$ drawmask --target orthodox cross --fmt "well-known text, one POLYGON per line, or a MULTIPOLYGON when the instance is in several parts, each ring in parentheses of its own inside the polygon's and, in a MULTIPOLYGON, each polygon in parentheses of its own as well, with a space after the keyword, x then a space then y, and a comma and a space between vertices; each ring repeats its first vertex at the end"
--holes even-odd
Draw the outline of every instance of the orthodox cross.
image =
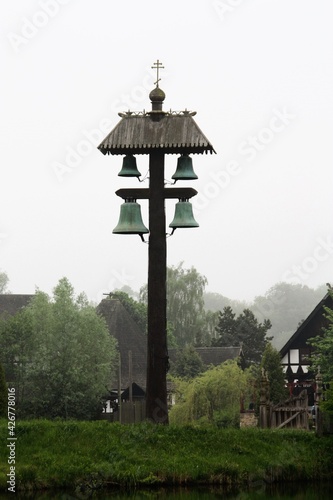
POLYGON ((158 82, 162 79, 160 78, 159 77, 159 69, 164 69, 164 65, 163 67, 162 64, 158 59, 157 61, 153 63, 154 65, 150 68, 158 70, 157 71, 157 79, 154 83, 158 88, 159 86, 158 82))

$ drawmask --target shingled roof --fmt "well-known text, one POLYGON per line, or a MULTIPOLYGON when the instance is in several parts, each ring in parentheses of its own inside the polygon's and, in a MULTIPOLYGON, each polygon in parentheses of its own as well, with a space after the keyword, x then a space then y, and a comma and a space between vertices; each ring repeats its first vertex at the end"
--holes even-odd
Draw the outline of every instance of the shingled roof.
MULTIPOLYGON (((147 355, 147 337, 135 322, 119 300, 107 298, 101 301, 97 308, 97 312, 105 318, 110 332, 118 341, 118 348, 121 355, 121 386, 124 388, 130 386, 129 367, 129 350, 132 354, 132 381, 136 383, 144 389, 146 386, 146 369, 147 365, 146 361, 147 355)), ((115 380, 112 381, 112 386, 117 389, 118 383, 118 375, 116 375, 115 380)))
POLYGON ((104 154, 150 154, 154 149, 166 154, 181 153, 194 153, 215 152, 211 144, 195 122, 190 112, 185 111, 178 114, 168 113, 161 114, 159 119, 149 113, 139 114, 129 113, 124 115, 122 119, 101 143, 97 148, 104 154))
POLYGON ((24 307, 26 307, 34 296, 35 295, 23 294, 0 294, 0 316, 11 316, 15 315, 18 311, 24 307))

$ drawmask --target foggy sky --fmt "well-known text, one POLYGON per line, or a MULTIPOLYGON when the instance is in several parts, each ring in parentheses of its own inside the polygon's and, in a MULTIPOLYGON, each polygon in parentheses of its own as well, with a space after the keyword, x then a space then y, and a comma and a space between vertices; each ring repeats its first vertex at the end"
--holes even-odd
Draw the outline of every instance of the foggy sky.
MULTIPOLYGON (((214 146, 217 155, 193 155, 193 165, 199 180, 180 185, 194 187, 200 193, 193 200, 198 229, 178 230, 168 240, 168 265, 193 266, 208 279, 208 290, 236 299, 250 300, 281 280, 316 287, 332 279, 333 247, 332 221, 333 37, 332 24, 333 6, 331 0, 221 0, 143 1, 73 0, 18 0, 1 6, 2 60, 0 145, 1 169, 0 230, 0 270, 8 273, 12 293, 34 293, 36 287, 50 293, 60 278, 66 275, 78 292, 85 291, 91 300, 99 302, 105 292, 127 285, 137 290, 146 282, 148 249, 138 236, 112 235, 112 229, 117 225, 121 200, 113 193, 121 187, 149 187, 132 179, 120 178, 121 156, 103 156, 97 149, 98 144, 119 121, 118 111, 150 109, 149 94, 157 74, 150 68, 158 58, 163 64, 160 86, 166 93, 164 110, 196 110, 195 121, 214 146)), ((167 157, 166 178, 170 179, 176 167, 177 155, 167 157)), ((140 155, 137 159, 139 171, 147 173, 149 157, 140 155)), ((175 202, 167 200, 166 205, 167 226, 173 218, 175 202)), ((141 201, 144 222, 148 224, 146 201, 141 201)))

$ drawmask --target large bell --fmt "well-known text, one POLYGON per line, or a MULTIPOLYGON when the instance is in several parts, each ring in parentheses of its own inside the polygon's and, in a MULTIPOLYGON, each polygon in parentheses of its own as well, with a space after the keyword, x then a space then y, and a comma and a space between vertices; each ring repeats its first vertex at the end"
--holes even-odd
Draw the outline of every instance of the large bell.
POLYGON ((124 202, 121 206, 119 221, 116 227, 114 228, 113 233, 118 234, 139 234, 143 240, 143 234, 149 233, 148 229, 143 223, 141 213, 141 208, 139 204, 133 199, 129 199, 124 202))
POLYGON ((176 228, 190 228, 199 227, 199 225, 194 218, 193 213, 192 204, 186 199, 182 199, 176 203, 174 219, 168 226, 173 229, 172 234, 176 228))
POLYGON ((178 158, 177 163, 177 167, 176 171, 172 177, 175 181, 180 180, 191 180, 198 179, 197 175, 195 174, 193 169, 192 158, 191 158, 186 154, 184 154, 178 158))
POLYGON ((122 169, 121 170, 118 174, 118 176, 129 177, 140 177, 141 175, 137 168, 136 159, 133 155, 126 155, 123 159, 122 169))

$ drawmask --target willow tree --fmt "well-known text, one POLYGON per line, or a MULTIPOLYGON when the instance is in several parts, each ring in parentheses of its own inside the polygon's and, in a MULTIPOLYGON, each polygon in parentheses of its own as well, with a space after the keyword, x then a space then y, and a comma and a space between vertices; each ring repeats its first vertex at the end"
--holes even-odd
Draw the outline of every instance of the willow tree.
MULTIPOLYGON (((172 332, 172 336, 174 341, 174 345, 178 347, 183 347, 187 345, 205 345, 210 339, 205 320, 206 318, 204 307, 204 292, 208 280, 193 267, 186 269, 183 268, 183 261, 176 266, 167 267, 167 310, 168 332, 172 332)), ((140 289, 140 299, 143 303, 147 301, 147 287, 145 286, 140 289)))
POLYGON ((236 360, 231 360, 210 369, 206 371, 197 377, 187 382, 175 380, 176 386, 176 403, 172 408, 170 412, 170 422, 177 424, 186 424, 191 422, 202 423, 211 423, 220 426, 239 426, 240 400, 246 389, 246 375, 238 365, 236 360))
POLYGON ((1 272, 0 270, 0 294, 10 293, 8 290, 8 286, 9 280, 8 276, 6 272, 1 272))

